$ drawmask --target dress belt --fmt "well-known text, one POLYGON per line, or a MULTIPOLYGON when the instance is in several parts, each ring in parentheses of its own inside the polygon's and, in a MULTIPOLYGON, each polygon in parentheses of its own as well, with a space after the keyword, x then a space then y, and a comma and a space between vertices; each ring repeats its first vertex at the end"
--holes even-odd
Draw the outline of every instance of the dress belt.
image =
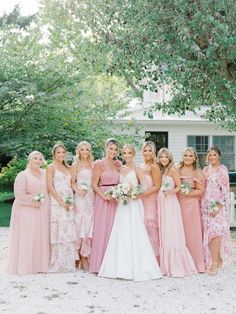
POLYGON ((106 184, 108 185, 103 184, 105 185, 100 185, 99 187, 112 186, 116 186, 118 184, 106 184))

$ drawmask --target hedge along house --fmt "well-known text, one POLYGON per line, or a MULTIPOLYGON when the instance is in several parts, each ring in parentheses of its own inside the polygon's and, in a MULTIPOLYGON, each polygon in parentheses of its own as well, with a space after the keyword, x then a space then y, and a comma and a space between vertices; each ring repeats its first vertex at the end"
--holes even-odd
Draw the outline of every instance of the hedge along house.
MULTIPOLYGON (((158 151, 162 147, 166 147, 170 149, 173 154, 174 160, 176 162, 180 162, 183 150, 188 146, 194 147, 197 150, 202 167, 205 162, 206 152, 212 145, 217 146, 221 149, 222 155, 222 163, 226 165, 229 169, 231 171, 236 169, 236 156, 235 152, 236 144, 236 132, 231 133, 218 127, 214 124, 202 118, 203 111, 196 114, 188 112, 183 116, 163 114, 159 112, 154 112, 151 120, 147 115, 143 115, 154 103, 167 101, 170 97, 164 87, 159 93, 144 91, 143 103, 130 104, 126 116, 119 115, 117 118, 117 122, 126 122, 130 125, 134 125, 135 132, 142 136, 145 136, 147 140, 151 140, 155 143, 158 151)), ((137 154, 137 163, 141 162, 142 159, 140 151, 137 154)))

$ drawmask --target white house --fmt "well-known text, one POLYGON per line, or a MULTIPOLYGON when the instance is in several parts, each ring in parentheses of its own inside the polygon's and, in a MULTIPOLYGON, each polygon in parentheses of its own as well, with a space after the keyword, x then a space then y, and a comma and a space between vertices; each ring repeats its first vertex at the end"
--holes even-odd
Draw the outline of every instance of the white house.
MULTIPOLYGON (((205 156, 209 147, 213 145, 217 146, 221 149, 222 155, 222 163, 226 165, 231 170, 236 170, 236 156, 235 152, 236 144, 236 132, 231 133, 218 127, 214 124, 202 118, 202 112, 195 114, 191 112, 186 112, 185 116, 171 115, 163 114, 159 112, 155 112, 152 120, 143 114, 156 102, 166 101, 170 97, 166 91, 162 90, 158 93, 148 92, 148 91, 144 93, 144 99, 143 103, 135 104, 134 106, 130 105, 127 111, 127 115, 123 117, 118 118, 118 121, 127 121, 127 123, 140 127, 139 134, 148 136, 145 138, 152 140, 157 145, 157 150, 163 147, 167 147, 172 151, 175 162, 179 162, 183 151, 185 147, 190 146, 196 148, 202 165, 204 164, 205 156)), ((141 156, 139 151, 137 158, 140 162, 141 156)))

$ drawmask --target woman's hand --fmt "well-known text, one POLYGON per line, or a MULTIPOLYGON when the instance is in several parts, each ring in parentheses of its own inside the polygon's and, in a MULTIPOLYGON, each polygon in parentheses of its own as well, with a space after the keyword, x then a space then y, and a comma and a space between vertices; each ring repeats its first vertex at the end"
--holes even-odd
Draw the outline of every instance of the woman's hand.
POLYGON ((87 192, 86 190, 78 189, 76 190, 76 194, 77 194, 82 197, 86 197, 85 196, 87 192))

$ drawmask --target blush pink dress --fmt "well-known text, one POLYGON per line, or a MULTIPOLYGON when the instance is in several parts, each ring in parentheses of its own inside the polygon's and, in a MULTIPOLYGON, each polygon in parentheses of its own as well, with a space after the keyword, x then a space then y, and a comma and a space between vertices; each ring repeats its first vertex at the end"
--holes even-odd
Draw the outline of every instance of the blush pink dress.
POLYGON ((77 243, 77 248, 81 256, 85 257, 89 257, 91 253, 92 238, 93 228, 94 204, 94 193, 92 187, 92 169, 84 168, 80 168, 77 174, 77 178, 76 183, 79 189, 81 184, 86 184, 89 189, 86 193, 85 196, 81 196, 75 193, 75 219, 77 235, 78 240, 77 243))
POLYGON ((162 175, 162 186, 158 194, 157 200, 158 214, 158 225, 159 229, 160 249, 159 248, 160 255, 160 267, 163 275, 170 277, 182 277, 193 274, 197 272, 194 262, 186 246, 183 223, 182 218, 181 211, 178 199, 176 194, 170 194, 166 196, 163 191, 163 184, 168 183, 171 189, 175 189, 175 185, 172 176, 162 175))
MULTIPOLYGON (((117 202, 114 200, 108 201, 104 200, 98 195, 95 196, 94 217, 94 225, 92 247, 91 253, 89 270, 94 273, 98 273, 106 250, 110 235, 117 205, 117 202)), ((118 172, 120 165, 121 165, 119 161, 115 161, 116 170, 110 168, 107 163, 106 159, 95 161, 95 167, 102 167, 103 170, 100 178, 99 185, 100 190, 103 192, 107 191, 112 186, 116 186, 119 181, 119 172, 118 172)))
MULTIPOLYGON (((59 204, 55 198, 51 195, 51 216, 50 220, 51 242, 51 251, 50 272, 70 272, 76 270, 75 265, 75 260, 79 260, 77 249, 77 237, 75 223, 75 213, 74 209, 67 210, 59 204)), ((73 196, 73 192, 71 186, 71 176, 69 170, 66 174, 60 171, 55 168, 53 180, 53 184, 56 191, 60 196, 64 199, 69 196, 73 196)))
MULTIPOLYGON (((145 195, 142 199, 144 208, 144 221, 149 237, 155 256, 158 258, 159 252, 159 246, 158 231, 158 227, 157 206, 157 193, 153 193, 153 194, 146 196, 145 195)), ((147 187, 148 189, 152 187, 153 185, 153 181, 151 176, 147 174, 145 174, 146 181, 147 187)))
POLYGON ((13 204, 10 225, 10 240, 8 264, 7 271, 12 274, 17 274, 22 275, 32 273, 44 273, 48 272, 50 243, 49 242, 49 203, 46 182, 46 177, 45 170, 40 170, 41 175, 37 176, 33 174, 28 169, 21 172, 17 175, 14 185, 15 200, 13 204), (46 199, 41 203, 40 208, 33 207, 33 197, 39 193, 43 193, 46 199))
MULTIPOLYGON (((191 197, 185 196, 178 192, 178 197, 180 204, 182 215, 185 235, 187 248, 188 248, 193 259, 198 272, 205 272, 205 267, 203 253, 202 225, 201 213, 200 204, 200 197, 195 196, 191 197)), ((202 184, 204 184, 204 182, 201 178, 185 176, 181 176, 181 182, 188 182, 191 189, 195 189, 195 182, 202 184)))
MULTIPOLYGON (((214 172, 209 175, 206 181, 206 188, 201 201, 203 224, 203 229, 204 233, 203 238, 204 255, 205 263, 206 267, 211 267, 211 258, 210 247, 211 239, 218 236, 220 237, 220 250, 221 256, 224 260, 231 251, 230 231, 229 226, 229 182, 228 169, 223 165, 219 165, 214 172), (211 217, 209 214, 209 209, 211 201, 216 201, 223 206, 215 217, 211 217)), ((208 167, 203 168, 203 174, 206 174, 208 167)))

